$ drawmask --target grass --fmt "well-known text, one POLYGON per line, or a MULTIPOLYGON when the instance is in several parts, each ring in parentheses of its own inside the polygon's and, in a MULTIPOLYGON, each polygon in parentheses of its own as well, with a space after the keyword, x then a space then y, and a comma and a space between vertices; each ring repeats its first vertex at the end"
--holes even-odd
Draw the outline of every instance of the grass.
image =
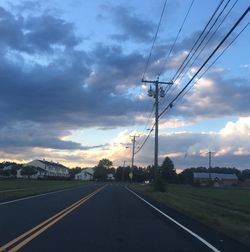
POLYGON ((0 202, 11 200, 23 197, 57 190, 75 187, 79 186, 85 183, 86 185, 86 182, 78 181, 55 181, 35 180, 0 180, 0 202))
POLYGON ((213 228, 215 228, 238 240, 250 246, 250 190, 246 190, 235 188, 199 188, 186 185, 177 185, 169 184, 166 189, 166 192, 156 192, 151 185, 135 185, 134 188, 155 200, 166 204, 208 225, 213 228))

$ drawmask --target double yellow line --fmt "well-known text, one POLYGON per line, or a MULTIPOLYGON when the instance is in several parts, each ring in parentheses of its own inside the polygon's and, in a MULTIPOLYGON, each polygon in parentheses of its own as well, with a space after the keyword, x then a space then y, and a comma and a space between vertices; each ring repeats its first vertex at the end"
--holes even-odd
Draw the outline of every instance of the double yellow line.
POLYGON ((33 228, 9 242, 1 247, 0 248, 0 252, 6 251, 10 252, 14 252, 17 251, 36 237, 42 233, 56 223, 85 202, 95 195, 100 191, 107 186, 104 185, 88 195, 61 211, 56 214, 33 228))

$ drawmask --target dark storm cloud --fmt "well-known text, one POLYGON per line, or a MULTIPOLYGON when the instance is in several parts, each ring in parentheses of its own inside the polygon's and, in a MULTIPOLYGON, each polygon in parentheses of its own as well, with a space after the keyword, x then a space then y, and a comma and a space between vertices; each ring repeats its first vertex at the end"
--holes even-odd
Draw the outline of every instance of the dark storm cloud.
POLYGON ((80 43, 80 39, 75 36, 74 31, 74 24, 66 22, 62 19, 58 18, 45 14, 40 16, 32 17, 32 16, 25 19, 21 16, 15 16, 10 12, 5 10, 4 8, 0 7, 0 32, 1 30, 0 45, 3 47, 7 47, 13 49, 30 53, 53 52, 53 46, 63 46, 67 48, 71 48, 75 46, 80 43))
POLYGON ((105 9, 111 12, 113 17, 114 24, 121 30, 121 33, 113 34, 111 36, 112 39, 119 41, 132 40, 138 42, 151 42, 155 31, 155 24, 148 20, 149 19, 144 19, 140 18, 135 14, 131 12, 133 10, 123 7, 124 6, 109 7, 105 6, 105 9))
POLYGON ((54 45, 60 45, 68 47, 73 47, 77 45, 81 40, 75 36, 74 31, 74 27, 72 23, 68 23, 61 19, 57 18, 47 15, 43 15, 39 17, 32 17, 27 20, 25 24, 25 29, 29 30, 25 35, 25 39, 38 50, 45 51, 51 51, 51 47, 54 45))
POLYGON ((94 67, 95 71, 95 75, 93 77, 89 82, 95 87, 102 88, 106 91, 110 92, 110 87, 114 92, 114 88, 120 85, 124 84, 128 87, 140 84, 140 72, 141 74, 145 63, 145 59, 140 53, 134 52, 127 54, 124 53, 121 46, 107 46, 102 44, 98 44, 95 48, 92 53, 92 57, 95 59, 95 63, 94 67))
POLYGON ((24 18, 15 16, 1 8, 0 30, 2 35, 0 41, 2 45, 0 70, 0 107, 1 117, 0 126, 2 130, 0 136, 2 148, 21 147, 36 147, 60 149, 87 149, 99 147, 84 146, 70 141, 60 140, 69 134, 67 130, 96 126, 101 127, 114 127, 134 124, 133 114, 135 103, 118 89, 119 85, 127 85, 127 87, 135 85, 135 76, 140 69, 144 60, 139 53, 124 54, 121 47, 97 45, 91 53, 73 49, 77 42, 73 26, 61 19, 40 15, 42 16, 24 18), (32 56, 35 51, 42 56, 50 51, 55 57, 46 64, 30 64, 23 52, 27 52, 32 56), (54 48, 54 45, 64 45, 64 48, 54 48), (18 56, 15 60, 12 56, 18 56), (27 126, 26 122, 30 122, 27 126))
POLYGON ((8 46, 15 49, 21 49, 23 46, 24 39, 22 30, 23 26, 23 18, 21 17, 16 18, 9 12, 0 6, 0 32, 1 30, 0 43, 1 47, 5 47, 8 46))
POLYGON ((40 2, 35 0, 29 0, 25 1, 22 1, 19 5, 14 8, 16 8, 21 11, 30 10, 34 11, 35 10, 40 10, 41 8, 42 7, 40 2))
POLYGON ((0 128, 0 148, 6 149, 10 149, 14 148, 17 149, 21 147, 28 148, 36 147, 41 148, 46 148, 64 150, 86 150, 104 147, 105 145, 88 146, 84 146, 78 143, 72 141, 62 140, 60 138, 70 134, 69 131, 57 128, 51 124, 49 128, 45 128, 43 124, 36 123, 29 121, 23 122, 17 122, 13 124, 8 123, 4 126, 0 128))
MULTIPOLYGON (((15 121, 30 120, 41 123, 56 123, 65 127, 94 126, 99 126, 103 127, 110 126, 127 125, 131 123, 130 114, 135 106, 131 99, 127 98, 124 94, 116 90, 116 86, 123 83, 131 85, 136 84, 131 75, 134 76, 137 65, 135 63, 136 55, 124 55, 119 50, 111 53, 110 58, 114 57, 115 65, 111 61, 108 65, 109 56, 105 57, 105 55, 109 55, 111 49, 108 47, 105 49, 95 50, 91 56, 81 51, 63 51, 62 55, 58 55, 58 58, 46 66, 38 65, 30 66, 28 71, 23 70, 21 66, 16 64, 11 64, 6 57, 1 58, 0 74, 1 88, 1 107, 4 108, 3 115, 4 121, 15 121), (94 78, 91 75, 90 65, 97 62, 94 78), (102 50, 101 56, 95 52, 102 50), (104 54, 104 59, 101 58, 104 54)), ((137 64, 140 65, 140 59, 137 64)))
MULTIPOLYGON (((14 15, 0 7, 0 42, 1 46, 0 55, 0 110, 1 116, 0 129, 4 130, 0 135, 1 147, 20 146, 32 146, 65 149, 80 149, 89 148, 73 142, 60 139, 71 134, 67 131, 87 127, 111 128, 135 124, 135 115, 144 113, 148 108, 145 104, 152 104, 152 100, 148 99, 140 102, 144 104, 140 107, 129 89, 140 84, 140 80, 145 64, 145 57, 138 52, 124 53, 122 46, 96 44, 93 50, 87 51, 75 48, 79 41, 75 33, 73 25, 64 20, 43 14, 39 16, 26 18, 14 15), (41 58, 35 64, 26 59, 25 52, 31 57, 37 52, 41 58), (28 129, 30 137, 24 134, 25 138, 20 137, 28 129), (19 61, 13 58, 14 53, 18 55, 19 61), (44 57, 45 58, 43 64, 38 63, 44 57), (13 133, 18 128, 18 136, 13 133), (49 54, 53 56, 46 61, 49 54), (31 122, 27 127, 26 121, 31 122)), ((249 106, 245 103, 250 94, 249 88, 244 85, 240 86, 237 81, 227 80, 217 78, 218 85, 217 91, 212 94, 213 100, 210 104, 203 104, 202 108, 198 102, 205 95, 199 91, 190 106, 190 102, 185 100, 181 107, 175 110, 177 114, 191 119, 197 115, 207 117, 245 113, 249 113, 249 106)), ((136 27, 131 27, 131 19, 136 18, 125 9, 122 15, 122 9, 118 8, 115 13, 121 13, 121 19, 118 23, 123 25, 125 31, 131 33, 131 39, 146 39, 145 34, 136 33, 136 30, 143 27, 149 31, 151 26, 147 27, 146 23, 138 21, 136 27), (127 22, 121 21, 127 17, 127 22)), ((207 90, 207 94, 211 94, 211 90, 207 90)), ((241 79, 239 83, 245 83, 241 79)))

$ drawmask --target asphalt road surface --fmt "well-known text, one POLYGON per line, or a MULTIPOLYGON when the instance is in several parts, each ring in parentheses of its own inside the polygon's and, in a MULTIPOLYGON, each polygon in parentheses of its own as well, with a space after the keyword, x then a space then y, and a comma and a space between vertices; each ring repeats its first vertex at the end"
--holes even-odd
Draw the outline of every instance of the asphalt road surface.
POLYGON ((213 241, 210 234, 204 238, 204 229, 201 237, 197 230, 197 226, 195 234, 192 234, 192 228, 184 229, 187 227, 178 226, 179 221, 175 219, 178 223, 174 223, 128 190, 123 185, 115 184, 97 184, 84 185, 82 187, 8 203, 4 204, 0 203, 0 251, 58 252, 82 251, 91 252, 101 252, 106 251, 125 252, 170 251, 177 252, 230 251, 248 251, 245 247, 236 243, 235 248, 230 242, 228 246, 217 244, 212 244, 209 239, 213 241))

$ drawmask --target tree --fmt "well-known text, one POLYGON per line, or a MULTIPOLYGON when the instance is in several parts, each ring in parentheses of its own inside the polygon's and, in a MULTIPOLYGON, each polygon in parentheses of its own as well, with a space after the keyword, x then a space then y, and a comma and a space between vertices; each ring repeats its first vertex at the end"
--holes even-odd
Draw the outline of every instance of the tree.
POLYGON ((95 168, 94 175, 94 179, 96 179, 100 181, 105 181, 107 179, 107 175, 108 171, 112 165, 114 163, 108 159, 103 159, 101 160, 100 160, 98 164, 95 168))
POLYGON ((28 177, 29 179, 30 177, 31 176, 37 173, 37 169, 36 171, 35 167, 31 166, 26 166, 24 167, 23 167, 21 171, 21 175, 27 175, 28 177))
POLYGON ((250 169, 246 169, 242 171, 242 180, 250 179, 250 169))
POLYGON ((166 157, 163 162, 160 168, 160 173, 162 178, 168 182, 176 182, 176 172, 174 167, 174 163, 172 161, 169 157, 166 157))
POLYGON ((21 169, 24 166, 21 164, 19 164, 12 162, 5 161, 5 162, 0 163, 0 175, 12 177, 15 177, 17 173, 17 170, 21 169))
POLYGON ((110 162, 110 160, 105 158, 105 159, 100 160, 98 166, 101 166, 107 168, 105 169, 109 169, 113 164, 111 160, 110 162))
POLYGON ((73 179, 74 179, 75 175, 75 174, 80 173, 82 169, 80 167, 77 167, 69 169, 70 178, 73 179))

